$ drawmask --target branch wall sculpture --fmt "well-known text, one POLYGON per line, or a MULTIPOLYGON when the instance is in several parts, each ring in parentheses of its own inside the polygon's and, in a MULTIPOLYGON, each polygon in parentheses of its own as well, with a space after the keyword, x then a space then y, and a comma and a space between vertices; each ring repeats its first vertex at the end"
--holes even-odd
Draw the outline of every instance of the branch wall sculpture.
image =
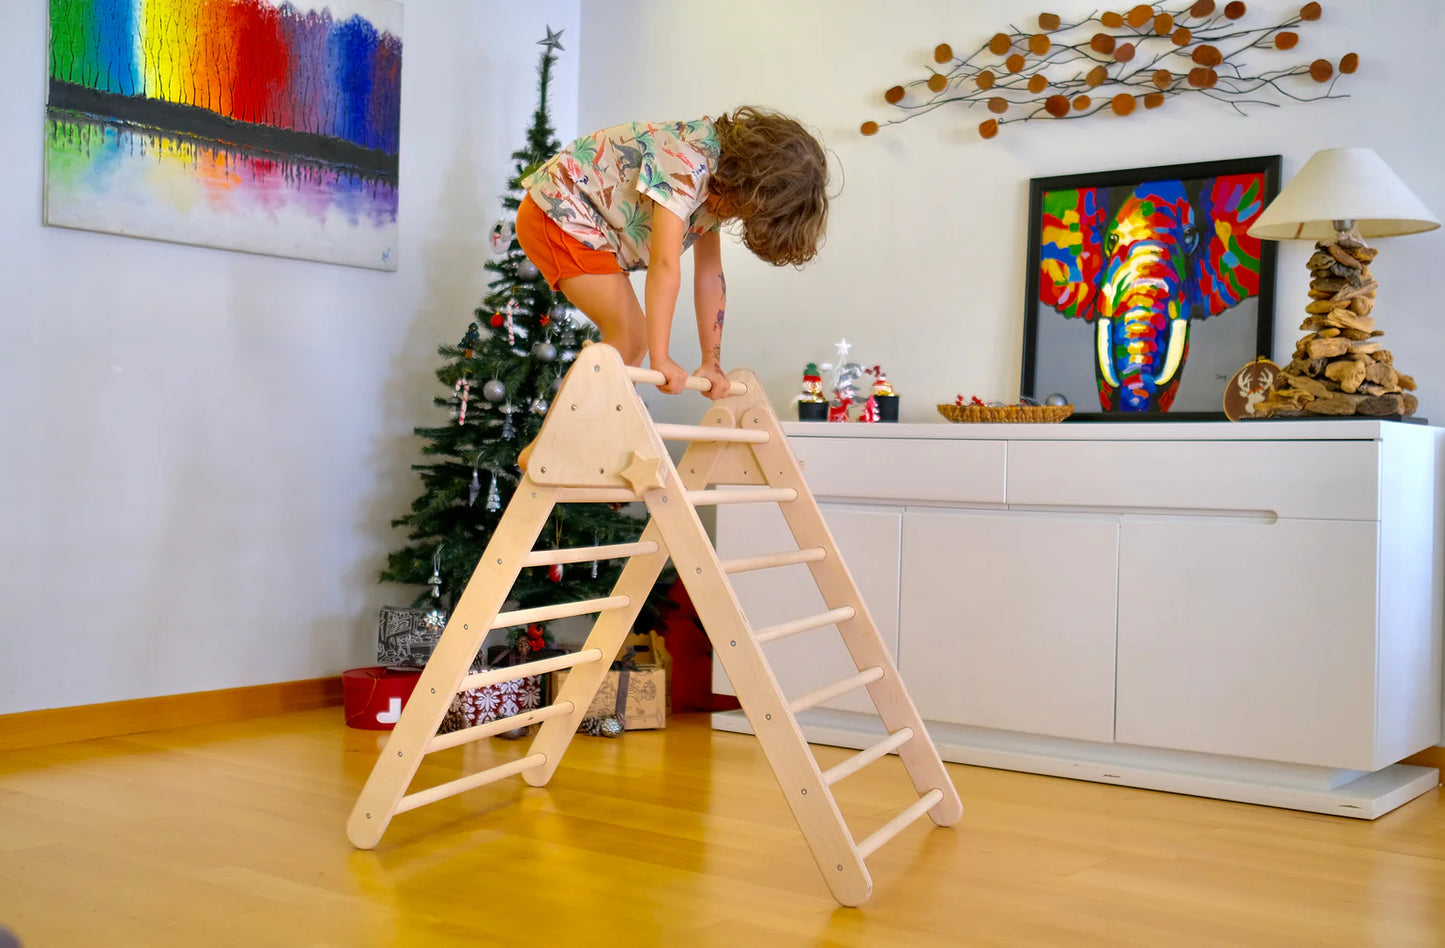
POLYGON ((1333 91, 1337 75, 1355 73, 1360 58, 1351 51, 1336 64, 1326 59, 1269 69, 1256 69, 1251 52, 1291 51, 1299 42, 1298 26, 1321 18, 1322 4, 1310 1, 1294 16, 1270 27, 1251 27, 1238 22, 1248 12, 1242 0, 1219 4, 1212 0, 1198 0, 1169 10, 1162 4, 1138 4, 1124 13, 1098 11, 1077 22, 1067 23, 1056 13, 1040 13, 1033 33, 1009 26, 965 58, 957 58, 948 43, 937 46, 931 76, 887 89, 883 99, 904 114, 883 122, 865 121, 859 131, 874 136, 882 126, 901 124, 950 103, 985 106, 994 116, 979 124, 980 137, 994 139, 1002 126, 1017 122, 1082 118, 1107 111, 1121 117, 1163 106, 1172 97, 1193 93, 1227 103, 1243 115, 1245 105, 1277 107, 1279 100, 1310 101, 1345 97, 1333 91), (1324 87, 1313 95, 1290 88, 1311 82, 1324 87))

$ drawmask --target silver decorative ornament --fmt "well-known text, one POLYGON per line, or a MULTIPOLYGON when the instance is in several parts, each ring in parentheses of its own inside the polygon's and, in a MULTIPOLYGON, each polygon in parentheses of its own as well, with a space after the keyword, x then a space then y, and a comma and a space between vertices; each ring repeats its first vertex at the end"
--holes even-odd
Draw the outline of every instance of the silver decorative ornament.
POLYGON ((423 618, 423 622, 427 630, 434 633, 440 632, 445 628, 447 621, 447 615, 439 606, 439 604, 434 603, 431 609, 427 612, 423 618))
POLYGON ((525 258, 518 263, 517 268, 518 276, 523 279, 530 280, 535 279, 540 276, 540 272, 534 263, 525 258))
POLYGON ((1069 404, 1068 400, 1063 394, 1055 393, 1046 397, 1045 404, 1049 406, 1063 406, 1069 404))
POLYGON ((494 403, 501 402, 506 396, 506 388, 504 383, 496 379, 492 379, 484 384, 482 391, 483 397, 488 401, 494 403))
POLYGON ((474 468, 469 486, 469 498, 468 505, 473 506, 480 492, 479 472, 474 468))
POLYGON ((563 377, 559 375, 553 379, 551 386, 551 390, 554 395, 559 391, 562 386, 563 381, 563 377))
POLYGON ((620 737, 625 729, 622 720, 614 716, 610 716, 603 719, 599 727, 599 734, 604 737, 611 738, 615 738, 620 737))
POLYGON ((555 361, 558 356, 558 351, 555 345, 548 341, 539 341, 532 346, 531 352, 533 357, 544 363, 549 363, 555 361))
POLYGON ((516 431, 512 416, 516 409, 509 401, 500 409, 503 414, 503 423, 501 435, 504 439, 510 440, 516 436, 516 431))
POLYGON ((502 506, 498 485, 496 473, 493 471, 487 498, 485 504, 485 509, 494 512, 500 510, 502 506))
POLYGON ((530 408, 532 414, 540 416, 545 416, 549 408, 549 404, 547 400, 539 397, 532 401, 530 408))

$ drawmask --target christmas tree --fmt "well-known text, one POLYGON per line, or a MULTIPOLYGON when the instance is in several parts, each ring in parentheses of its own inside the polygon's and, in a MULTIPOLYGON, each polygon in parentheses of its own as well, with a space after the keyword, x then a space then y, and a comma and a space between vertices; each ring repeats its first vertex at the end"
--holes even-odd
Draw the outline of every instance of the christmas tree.
MULTIPOLYGON (((412 466, 420 473, 424 491, 412 504, 410 513, 392 522, 408 528, 410 544, 390 554, 381 581, 431 586, 418 595, 417 605, 431 604, 434 626, 444 623, 480 559, 521 476, 517 466, 517 453, 537 436, 550 402, 584 338, 597 338, 590 324, 576 325, 566 313, 564 296, 553 292, 514 240, 512 223, 522 195, 520 183, 531 170, 560 150, 548 113, 548 89, 560 35, 549 28, 539 68, 539 101, 523 148, 512 154, 516 167, 501 201, 509 216, 492 227, 492 247, 500 256, 486 263, 491 290, 458 343, 438 347, 443 363, 435 373, 448 395, 434 399, 438 407, 451 409, 451 423, 414 429, 429 461, 412 466)), ((621 560, 523 569, 509 599, 515 609, 606 596, 618 578, 621 560)), ((607 504, 558 505, 537 541, 540 548, 582 547, 635 541, 644 524, 607 504)), ((536 627, 527 632, 512 630, 508 641, 536 648, 551 635, 536 627)))

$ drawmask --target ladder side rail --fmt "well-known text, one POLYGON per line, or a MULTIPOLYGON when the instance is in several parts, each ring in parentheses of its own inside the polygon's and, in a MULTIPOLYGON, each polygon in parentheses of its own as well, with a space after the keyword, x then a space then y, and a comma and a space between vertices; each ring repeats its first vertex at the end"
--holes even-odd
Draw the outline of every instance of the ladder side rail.
POLYGON ((347 835, 357 848, 372 849, 386 830, 460 686, 473 663, 492 622, 512 589, 526 554, 533 547, 553 507, 556 489, 533 484, 524 476, 455 607, 434 650, 368 778, 348 820, 347 835))
MULTIPOLYGON (((658 525, 704 628, 750 722, 824 880, 840 904, 861 905, 871 891, 871 877, 813 755, 764 654, 755 641, 739 603, 694 506, 687 502, 688 490, 670 461, 665 467, 663 489, 650 491, 644 496, 654 523, 658 525)), ((721 404, 743 411, 767 402, 760 394, 740 397, 731 396, 721 404)), ((762 391, 750 374, 743 374, 753 393, 762 391)), ((731 445, 731 450, 756 450, 757 446, 731 445)))
MULTIPOLYGON (((916 737, 900 747, 898 753, 919 796, 939 787, 944 793, 929 815, 937 825, 951 825, 962 817, 962 803, 942 761, 882 639, 842 555, 831 555, 807 565, 829 610, 854 605, 855 615, 836 624, 856 669, 883 668, 882 678, 868 685, 868 691, 888 733, 911 727, 916 737)), ((779 420, 765 401, 743 416, 742 425, 767 431, 773 436, 766 442, 750 446, 771 485, 797 486, 798 500, 779 507, 799 549, 820 546, 832 553, 838 548, 785 438, 779 420)))
MULTIPOLYGON (((544 723, 533 740, 528 752, 545 754, 546 763, 521 775, 531 786, 542 786, 549 782, 609 670, 612 657, 619 653, 641 609, 671 555, 655 520, 647 524, 638 543, 652 546, 656 552, 633 556, 624 567, 611 595, 629 597, 632 603, 628 608, 601 613, 594 622, 583 648, 600 650, 605 660, 571 671, 554 699, 554 703, 571 702, 574 706, 572 713, 544 723)), ((706 483, 719 456, 725 453, 726 446, 716 442, 700 442, 689 447, 684 456, 691 473, 688 482, 706 483)), ((707 420, 717 423, 735 423, 731 414, 715 407, 708 413, 707 420)))

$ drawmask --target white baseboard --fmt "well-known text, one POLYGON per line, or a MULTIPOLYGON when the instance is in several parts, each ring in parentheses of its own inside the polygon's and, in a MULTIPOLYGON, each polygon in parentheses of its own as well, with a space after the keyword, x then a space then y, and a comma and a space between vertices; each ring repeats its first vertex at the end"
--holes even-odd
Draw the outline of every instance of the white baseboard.
MULTIPOLYGON (((1396 764, 1371 773, 1121 745, 1103 744, 928 722, 930 734, 945 761, 1363 819, 1375 819, 1439 785, 1440 771, 1434 768, 1396 764)), ((816 709, 797 716, 804 734, 811 743, 863 749, 884 736, 880 720, 872 715, 816 709)), ((742 711, 714 713, 713 728, 738 733, 754 733, 742 711)))

